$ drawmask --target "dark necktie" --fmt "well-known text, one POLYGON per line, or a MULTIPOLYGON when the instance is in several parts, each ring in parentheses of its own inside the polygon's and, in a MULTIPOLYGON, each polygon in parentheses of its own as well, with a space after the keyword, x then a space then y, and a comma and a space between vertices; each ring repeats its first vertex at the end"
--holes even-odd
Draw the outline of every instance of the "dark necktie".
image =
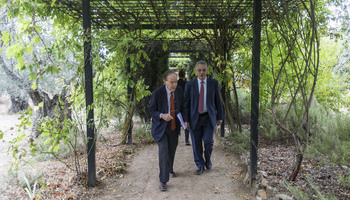
POLYGON ((200 93, 199 97, 198 110, 198 111, 200 114, 203 113, 204 101, 204 81, 201 81, 200 93))
POLYGON ((171 130, 175 130, 176 125, 175 118, 175 108, 174 97, 173 92, 171 92, 170 101, 170 114, 173 119, 171 121, 171 130))

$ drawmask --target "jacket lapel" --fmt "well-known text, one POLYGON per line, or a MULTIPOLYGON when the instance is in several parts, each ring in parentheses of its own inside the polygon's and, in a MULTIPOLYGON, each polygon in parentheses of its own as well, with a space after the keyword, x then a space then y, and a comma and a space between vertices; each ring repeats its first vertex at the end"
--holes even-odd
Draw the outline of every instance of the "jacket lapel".
POLYGON ((193 94, 195 98, 194 98, 197 105, 198 105, 199 97, 199 90, 197 77, 194 81, 194 89, 193 94))
POLYGON ((206 105, 208 109, 208 105, 212 105, 211 104, 210 100, 212 99, 207 96, 212 95, 213 90, 212 90, 210 82, 210 80, 207 76, 207 81, 206 85, 207 89, 206 96, 207 94, 206 99, 206 103, 207 101, 206 105))
POLYGON ((178 94, 179 92, 178 87, 177 87, 174 92, 174 97, 175 107, 175 111, 176 115, 178 112, 179 104, 178 106, 179 100, 178 101, 179 95, 178 94))
POLYGON ((163 106, 164 110, 165 111, 162 111, 167 113, 169 109, 168 106, 168 102, 166 88, 165 89, 166 85, 163 85, 163 88, 162 88, 160 97, 162 98, 161 101, 163 105, 162 108, 163 106))

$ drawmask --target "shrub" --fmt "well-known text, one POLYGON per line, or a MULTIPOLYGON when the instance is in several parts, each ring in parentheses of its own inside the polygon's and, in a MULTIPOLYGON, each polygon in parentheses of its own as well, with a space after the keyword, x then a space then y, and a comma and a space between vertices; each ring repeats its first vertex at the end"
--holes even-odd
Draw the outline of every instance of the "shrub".
POLYGON ((349 153, 350 145, 350 117, 340 113, 328 112, 325 110, 320 109, 314 112, 314 122, 312 125, 312 134, 310 139, 310 143, 307 149, 307 155, 311 157, 315 157, 320 159, 320 161, 327 162, 331 162, 340 165, 350 165, 350 151, 349 153))
POLYGON ((227 141, 227 147, 230 149, 236 151, 234 152, 242 153, 247 152, 249 149, 250 140, 248 134, 249 136, 248 131, 250 130, 243 130, 243 133, 239 133, 239 131, 229 133, 227 138, 223 139, 226 141, 227 141))
MULTIPOLYGON (((284 183, 287 189, 294 195, 296 200, 304 200, 313 199, 310 197, 315 197, 311 193, 309 197, 309 195, 304 193, 299 189, 298 188, 291 185, 291 184, 284 180, 284 183)), ((337 198, 332 194, 325 195, 321 193, 319 188, 317 187, 308 179, 307 181, 309 186, 310 185, 312 189, 310 192, 316 194, 318 200, 337 200, 337 198)))
MULTIPOLYGON (((337 112, 326 110, 320 107, 315 107, 312 111, 313 120, 312 125, 312 133, 308 147, 306 150, 306 156, 321 161, 321 163, 326 163, 330 162, 342 166, 350 166, 350 151, 349 153, 350 145, 350 117, 344 114, 337 112)), ((346 187, 350 187, 350 172, 346 175, 339 175, 339 183, 346 187)))
POLYGON ((350 188, 350 169, 348 169, 348 173, 345 175, 339 175, 339 183, 343 186, 349 188, 350 188))
POLYGON ((151 124, 149 123, 139 123, 138 125, 134 126, 133 130, 134 134, 133 134, 135 142, 138 143, 142 142, 143 143, 150 143, 154 142, 154 140, 151 134, 151 124))

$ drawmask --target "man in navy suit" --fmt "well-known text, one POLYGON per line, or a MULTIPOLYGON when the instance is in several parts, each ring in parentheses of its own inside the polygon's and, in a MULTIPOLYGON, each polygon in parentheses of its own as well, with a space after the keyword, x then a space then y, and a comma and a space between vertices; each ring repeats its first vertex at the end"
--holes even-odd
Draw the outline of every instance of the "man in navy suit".
POLYGON ((151 98, 150 107, 150 115, 152 118, 152 125, 151 132, 154 139, 158 143, 159 151, 159 167, 160 171, 159 175, 160 183, 159 189, 163 191, 167 190, 167 182, 169 181, 169 177, 175 177, 176 175, 173 170, 173 166, 175 154, 178 143, 178 138, 180 131, 181 124, 179 120, 176 116, 180 112, 182 116, 183 107, 184 103, 183 91, 181 87, 177 87, 177 76, 175 72, 171 70, 169 70, 164 73, 163 78, 164 85, 160 87, 153 91, 151 98))
POLYGON ((207 77, 208 68, 206 61, 198 61, 195 66, 197 78, 187 83, 185 87, 185 108, 184 119, 186 126, 190 128, 194 159, 195 163, 198 168, 195 174, 199 175, 203 173, 205 166, 208 170, 212 168, 211 155, 213 149, 213 142, 214 144, 213 136, 216 125, 221 125, 224 117, 223 107, 220 95, 218 81, 207 77), (203 144, 204 142, 204 160, 203 157, 203 144))
MULTIPOLYGON (((183 91, 185 89, 185 85, 186 85, 188 81, 187 81, 185 76, 186 74, 185 70, 184 69, 180 69, 178 73, 179 74, 178 85, 178 86, 182 87, 183 91)), ((189 146, 191 145, 189 141, 189 131, 187 128, 185 131, 184 129, 185 135, 185 143, 188 147, 189 146)))

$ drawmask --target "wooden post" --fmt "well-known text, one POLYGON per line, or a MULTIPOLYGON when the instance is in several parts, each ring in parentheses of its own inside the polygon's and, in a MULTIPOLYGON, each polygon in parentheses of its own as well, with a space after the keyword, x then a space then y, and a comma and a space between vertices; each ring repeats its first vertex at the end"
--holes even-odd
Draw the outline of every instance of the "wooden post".
POLYGON ((84 33, 84 59, 85 81, 85 89, 86 103, 87 121, 86 119, 87 125, 87 135, 88 141, 87 145, 88 165, 88 187, 95 187, 96 183, 96 175, 95 152, 95 142, 96 142, 94 134, 94 123, 93 100, 93 78, 92 73, 91 50, 91 21, 90 4, 90 0, 82 0, 83 25, 84 33))

